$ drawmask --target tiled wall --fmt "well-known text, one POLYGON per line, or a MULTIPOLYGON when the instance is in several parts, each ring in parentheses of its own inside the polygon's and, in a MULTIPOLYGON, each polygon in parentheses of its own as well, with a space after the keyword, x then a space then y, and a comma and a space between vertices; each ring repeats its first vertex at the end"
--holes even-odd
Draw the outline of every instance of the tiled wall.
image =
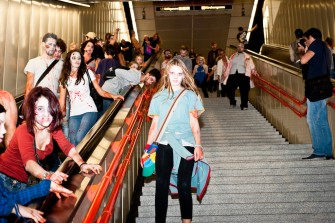
POLYGON ((128 28, 125 19, 122 2, 105 3, 95 4, 88 8, 66 4, 59 1, 52 1, 6 0, 0 0, 0 47, 0 89, 4 89, 10 92, 15 96, 24 93, 26 77, 23 72, 25 66, 29 59, 36 57, 40 54, 41 39, 44 34, 48 32, 52 32, 56 34, 65 41, 68 45, 73 42, 81 43, 85 39, 83 35, 90 31, 96 32, 99 37, 104 38, 105 32, 114 32, 115 28, 120 28, 121 32, 119 38, 129 38, 128 28))

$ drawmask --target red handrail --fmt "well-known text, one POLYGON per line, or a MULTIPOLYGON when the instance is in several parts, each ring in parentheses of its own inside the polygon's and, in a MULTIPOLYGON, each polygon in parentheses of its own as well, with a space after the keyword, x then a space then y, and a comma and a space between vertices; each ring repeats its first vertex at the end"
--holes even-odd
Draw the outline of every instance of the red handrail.
POLYGON ((127 170, 130 163, 131 157, 133 155, 133 151, 135 146, 136 140, 141 131, 141 127, 144 120, 144 114, 142 114, 139 120, 139 124, 137 128, 135 133, 133 135, 133 140, 132 140, 125 158, 122 163, 120 167, 117 175, 117 179, 115 183, 109 198, 108 202, 105 207, 102 214, 98 220, 97 219, 97 223, 107 223, 113 218, 115 203, 119 194, 123 181, 125 175, 127 170))
MULTIPOLYGON (((264 79, 259 76, 253 76, 254 83, 260 88, 265 91, 273 97, 277 99, 280 103, 289 108, 296 114, 300 117, 304 117, 307 113, 307 109, 303 112, 300 111, 285 101, 280 97, 265 87, 261 84, 258 82, 262 82, 264 84, 277 91, 281 94, 288 98, 296 104, 300 106, 301 105, 305 104, 307 100, 305 96, 301 101, 285 91, 281 88, 264 79)), ((334 109, 335 109, 335 103, 328 100, 327 104, 334 109)), ((335 96, 335 88, 333 88, 333 96, 335 96)))
MULTIPOLYGON (((99 187, 96 193, 85 217, 83 220, 83 223, 89 223, 94 222, 94 219, 100 207, 103 200, 105 194, 108 188, 112 181, 113 175, 118 165, 122 155, 124 148, 126 144, 129 140, 131 135, 129 134, 131 133, 139 115, 141 111, 142 104, 144 104, 146 100, 145 99, 151 97, 149 96, 153 93, 146 90, 139 99, 141 101, 137 104, 139 105, 134 113, 135 114, 130 122, 129 126, 125 134, 118 145, 117 151, 109 167, 101 181, 99 185, 99 187)), ((115 174, 114 177, 116 177, 115 174)))
POLYGON ((276 99, 282 104, 290 109, 296 114, 300 117, 302 117, 306 116, 307 112, 307 109, 304 110, 306 111, 301 112, 301 111, 290 104, 284 100, 279 96, 273 92, 266 88, 266 87, 259 83, 260 82, 270 87, 270 88, 275 90, 284 96, 288 98, 300 107, 301 105, 305 104, 306 100, 305 96, 304 99, 300 100, 296 98, 279 87, 267 81, 259 76, 254 76, 253 79, 257 81, 253 82, 260 88, 269 94, 276 99))
POLYGON ((280 98, 280 97, 272 92, 266 88, 262 86, 259 86, 261 89, 265 91, 273 97, 277 99, 280 103, 289 108, 296 114, 300 117, 304 117, 307 113, 307 109, 303 112, 300 111, 293 106, 288 103, 280 98))
MULTIPOLYGON (((296 98, 292 95, 288 93, 281 88, 264 79, 259 76, 253 76, 254 80, 257 79, 257 80, 262 82, 269 86, 273 89, 279 92, 283 95, 290 99, 291 100, 298 105, 302 105, 306 103, 306 97, 305 97, 301 100, 300 100, 296 98)), ((257 83, 257 82, 258 81, 254 82, 257 83)))

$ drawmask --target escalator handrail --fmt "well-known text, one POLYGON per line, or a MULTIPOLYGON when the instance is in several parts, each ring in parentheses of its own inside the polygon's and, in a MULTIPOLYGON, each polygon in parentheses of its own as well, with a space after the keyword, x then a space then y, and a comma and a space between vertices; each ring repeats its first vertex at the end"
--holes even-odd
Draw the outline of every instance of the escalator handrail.
MULTIPOLYGON (((272 58, 264 55, 259 54, 253 51, 246 49, 245 52, 252 56, 257 58, 260 60, 270 64, 274 66, 282 69, 294 75, 298 76, 302 78, 302 76, 301 69, 294 66, 272 58)), ((236 46, 232 45, 231 45, 228 47, 235 50, 237 49, 236 46)))
POLYGON ((102 203, 105 194, 108 188, 116 174, 115 173, 120 161, 126 144, 131 137, 132 131, 139 116, 144 117, 141 113, 144 109, 142 108, 143 102, 148 101, 148 97, 153 94, 147 88, 140 98, 139 105, 134 113, 134 115, 124 136, 122 138, 116 150, 117 151, 108 169, 99 184, 99 187, 96 194, 93 199, 91 204, 84 219, 83 218, 83 223, 88 223, 93 222, 96 215, 102 203))

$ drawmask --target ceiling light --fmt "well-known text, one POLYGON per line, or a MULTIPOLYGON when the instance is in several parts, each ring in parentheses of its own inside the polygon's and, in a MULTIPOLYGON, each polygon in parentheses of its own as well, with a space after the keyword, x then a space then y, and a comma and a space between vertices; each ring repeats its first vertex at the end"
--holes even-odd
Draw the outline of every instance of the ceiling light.
POLYGON ((68 0, 57 0, 59 1, 71 4, 82 6, 86 7, 90 7, 90 5, 86 4, 79 3, 74 1, 68 0))

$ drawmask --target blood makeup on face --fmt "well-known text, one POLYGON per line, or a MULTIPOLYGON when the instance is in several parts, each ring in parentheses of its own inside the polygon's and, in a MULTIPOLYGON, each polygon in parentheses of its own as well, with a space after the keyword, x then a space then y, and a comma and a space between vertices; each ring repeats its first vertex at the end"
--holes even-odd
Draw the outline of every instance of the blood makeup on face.
POLYGON ((34 110, 35 116, 35 120, 36 124, 37 124, 44 127, 49 127, 53 119, 53 118, 50 113, 49 108, 49 104, 48 100, 44 97, 41 97, 36 101, 34 110))
POLYGON ((78 68, 80 66, 82 58, 81 57, 80 53, 78 52, 74 52, 71 54, 70 61, 71 66, 72 66, 76 68, 78 68))

